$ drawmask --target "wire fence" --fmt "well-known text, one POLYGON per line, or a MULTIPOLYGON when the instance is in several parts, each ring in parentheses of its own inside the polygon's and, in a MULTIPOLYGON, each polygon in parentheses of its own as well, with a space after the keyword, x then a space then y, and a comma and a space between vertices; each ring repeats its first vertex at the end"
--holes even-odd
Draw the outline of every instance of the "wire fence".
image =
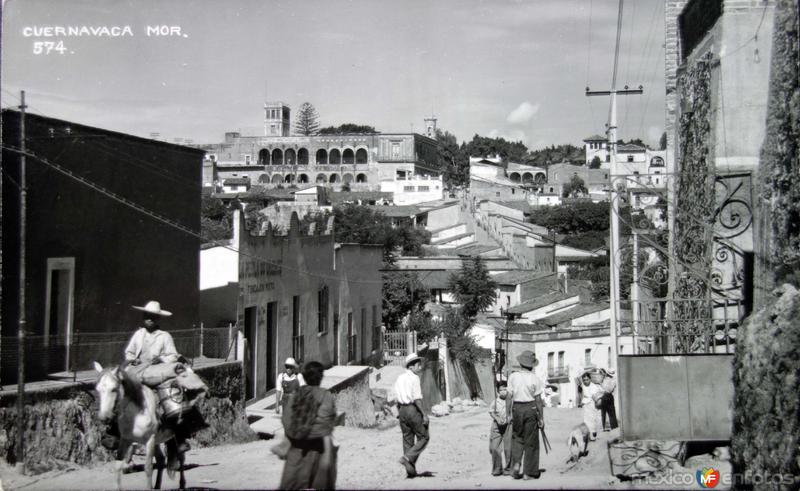
MULTIPOLYGON (((93 362, 97 360, 102 366, 120 364, 124 359, 124 351, 134 331, 123 332, 76 332, 69 339, 61 335, 45 336, 37 335, 25 337, 24 358, 26 381, 32 382, 46 379, 54 376, 67 378, 71 376, 76 378, 77 372, 93 369, 93 362)), ((191 360, 200 357, 220 359, 235 359, 238 349, 238 330, 234 325, 229 327, 207 328, 203 327, 168 331, 173 339, 178 353, 191 360)), ((17 337, 1 337, 0 342, 0 385, 17 383, 19 359, 19 341, 17 337)))

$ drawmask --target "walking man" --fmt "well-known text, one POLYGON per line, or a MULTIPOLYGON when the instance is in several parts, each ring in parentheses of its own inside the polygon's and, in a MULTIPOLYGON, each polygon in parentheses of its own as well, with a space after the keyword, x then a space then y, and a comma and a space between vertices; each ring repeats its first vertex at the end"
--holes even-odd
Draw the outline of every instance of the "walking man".
POLYGON ((418 458, 429 442, 429 418, 423 411, 420 379, 419 375, 422 369, 422 359, 414 353, 407 356, 405 362, 407 370, 399 376, 394 385, 394 389, 399 408, 399 420, 403 438, 403 446, 404 454, 399 461, 404 467, 407 473, 407 477, 415 477, 417 473, 415 465, 418 458))
POLYGON ((604 376, 601 385, 603 392, 601 403, 601 421, 603 425, 603 431, 613 430, 617 428, 618 424, 615 407, 614 391, 616 387, 615 370, 610 368, 606 370, 601 368, 601 372, 604 376), (608 424, 605 423, 608 419, 608 424))
POLYGON ((534 366, 539 363, 532 351, 524 351, 517 359, 523 370, 510 374, 508 381, 508 388, 509 396, 513 402, 512 407, 512 452, 511 457, 513 478, 518 479, 540 478, 541 472, 539 465, 539 430, 544 428, 543 411, 543 392, 544 384, 541 380, 533 371, 534 366))

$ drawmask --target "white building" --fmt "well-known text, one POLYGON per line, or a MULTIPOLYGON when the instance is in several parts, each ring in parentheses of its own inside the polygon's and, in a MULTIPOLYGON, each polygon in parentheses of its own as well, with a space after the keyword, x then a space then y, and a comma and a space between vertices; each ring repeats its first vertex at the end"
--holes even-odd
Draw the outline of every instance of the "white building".
POLYGON ((427 202, 442 200, 444 196, 444 186, 441 176, 432 176, 412 174, 404 175, 399 175, 394 179, 382 180, 380 184, 380 192, 393 192, 393 200, 396 205, 410 205, 427 202))

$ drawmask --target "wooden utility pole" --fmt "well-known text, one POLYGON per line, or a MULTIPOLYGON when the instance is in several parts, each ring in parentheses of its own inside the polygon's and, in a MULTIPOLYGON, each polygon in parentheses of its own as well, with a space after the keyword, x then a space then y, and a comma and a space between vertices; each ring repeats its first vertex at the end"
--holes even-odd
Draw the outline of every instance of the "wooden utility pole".
MULTIPOLYGON (((616 40, 611 90, 605 91, 590 91, 587 86, 586 96, 610 96, 610 103, 609 118, 607 126, 607 144, 611 162, 610 183, 611 202, 610 219, 611 226, 610 235, 610 331, 611 356, 615 367, 618 367, 618 335, 620 292, 619 271, 621 266, 620 262, 619 225, 619 194, 617 178, 624 175, 619 173, 617 163, 617 109, 616 104, 618 95, 638 95, 644 93, 641 85, 636 89, 629 89, 627 85, 621 90, 617 90, 616 86, 623 13, 623 0, 619 0, 616 40)), ((622 414, 620 414, 620 428, 622 432, 622 414)))
POLYGON ((18 340, 18 365, 17 398, 16 410, 17 414, 17 426, 16 467, 19 472, 24 473, 24 431, 25 427, 24 420, 24 381, 26 326, 26 208, 27 201, 26 176, 26 154, 25 111, 27 107, 25 103, 25 92, 21 90, 20 103, 20 178, 20 196, 19 279, 19 309, 18 340))

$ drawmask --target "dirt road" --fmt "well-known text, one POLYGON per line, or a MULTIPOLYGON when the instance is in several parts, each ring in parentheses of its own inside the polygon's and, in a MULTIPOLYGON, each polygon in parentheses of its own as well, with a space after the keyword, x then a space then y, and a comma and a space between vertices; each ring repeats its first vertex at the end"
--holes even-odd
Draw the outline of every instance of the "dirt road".
MULTIPOLYGON (((572 469, 566 470, 567 451, 565 443, 568 432, 581 421, 580 409, 545 409, 546 430, 553 449, 549 454, 542 453, 542 467, 546 470, 539 480, 514 480, 509 476, 491 477, 491 461, 488 450, 489 418, 485 408, 472 407, 468 412, 452 414, 442 418, 431 418, 431 441, 417 465, 419 472, 429 471, 433 476, 408 479, 398 460, 402 450, 400 429, 396 426, 382 431, 350 428, 337 428, 335 438, 340 446, 337 487, 343 489, 486 489, 563 488, 567 489, 606 488, 624 489, 647 487, 641 484, 622 483, 610 476, 606 441, 617 436, 617 431, 599 434, 599 440, 590 444, 590 454, 572 469)), ((216 489, 275 489, 279 483, 283 463, 268 450, 275 441, 260 441, 247 444, 192 450, 187 457, 187 486, 216 489)), ((20 476, 7 466, 0 467, 0 477, 3 489, 110 489, 116 487, 112 462, 95 467, 53 472, 37 476, 20 476)), ((144 487, 145 477, 143 471, 123 475, 123 488, 135 489, 144 487)), ((166 479, 163 487, 176 487, 178 482, 166 479)), ((696 485, 685 489, 698 489, 696 485)))

